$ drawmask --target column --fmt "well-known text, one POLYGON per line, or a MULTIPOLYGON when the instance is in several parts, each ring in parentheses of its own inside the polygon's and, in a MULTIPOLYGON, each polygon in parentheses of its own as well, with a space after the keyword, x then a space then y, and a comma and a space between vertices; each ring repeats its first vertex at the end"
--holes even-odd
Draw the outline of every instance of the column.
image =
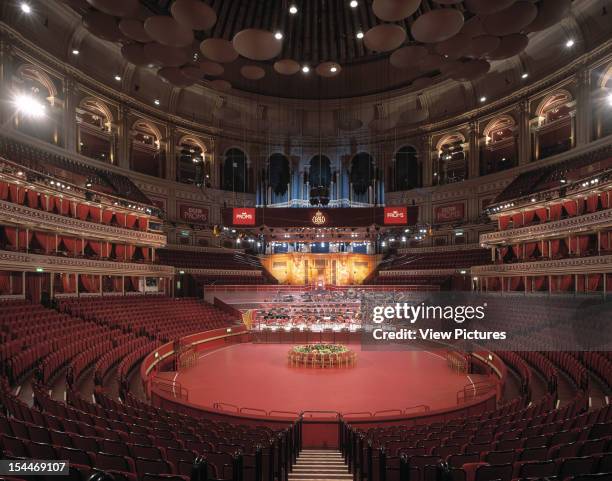
POLYGON ((7 121, 12 117, 13 113, 11 104, 8 102, 9 86, 11 86, 12 58, 12 49, 11 44, 4 39, 0 40, 0 82, 4 86, 0 93, 2 102, 0 104, 0 125, 4 126, 7 121))
POLYGON ((469 126, 469 141, 468 174, 469 179, 473 178, 478 177, 480 172, 479 159, 480 158, 479 151, 479 136, 477 126, 475 122, 471 122, 469 126))
POLYGON ((423 176, 422 182, 424 187, 428 187, 433 185, 433 160, 432 143, 432 139, 430 135, 425 135, 420 138, 421 152, 422 156, 423 176))
POLYGON ((172 181, 176 181, 177 171, 177 163, 176 146, 178 142, 175 126, 170 126, 168 130, 168 135, 166 140, 165 138, 166 150, 166 161, 165 172, 164 174, 166 179, 172 181))
POLYGON ((591 133, 591 120, 592 115, 591 108, 591 77, 590 72, 586 67, 577 73, 577 82, 578 84, 576 106, 575 129, 575 139, 574 146, 586 145, 590 141, 591 133))
POLYGON ((519 143, 518 148, 518 160, 519 166, 530 162, 532 157, 531 146, 530 116, 529 109, 529 104, 527 100, 522 100, 519 104, 519 123, 518 127, 519 131, 518 140, 519 143))
POLYGON ((130 169, 130 147, 131 141, 129 119, 129 110, 126 106, 122 105, 119 110, 119 117, 118 148, 116 164, 121 167, 126 169, 130 169))
POLYGON ((76 104, 75 83, 72 77, 66 77, 64 84, 64 95, 65 99, 64 106, 64 117, 63 121, 64 127, 64 143, 65 147, 68 151, 75 152, 77 151, 76 138, 76 104))

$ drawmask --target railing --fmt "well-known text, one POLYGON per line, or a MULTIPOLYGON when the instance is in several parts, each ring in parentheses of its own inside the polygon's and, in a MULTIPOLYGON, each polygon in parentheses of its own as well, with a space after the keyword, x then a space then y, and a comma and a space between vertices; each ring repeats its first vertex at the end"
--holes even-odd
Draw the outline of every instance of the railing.
POLYGON ((189 400, 189 392, 187 388, 185 388, 179 383, 175 381, 171 381, 156 377, 151 380, 152 386, 160 391, 165 392, 171 394, 175 398, 187 401, 189 400))
POLYGON ((479 381, 481 382, 472 383, 465 385, 463 389, 459 390, 457 393, 457 405, 465 403, 487 394, 492 391, 497 389, 497 384, 489 381, 479 381))

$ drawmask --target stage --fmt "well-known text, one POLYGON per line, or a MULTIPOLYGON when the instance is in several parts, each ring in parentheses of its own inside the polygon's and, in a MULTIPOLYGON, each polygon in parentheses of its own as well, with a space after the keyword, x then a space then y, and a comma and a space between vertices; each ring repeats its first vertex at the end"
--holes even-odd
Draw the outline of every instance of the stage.
POLYGON ((225 411, 235 411, 243 407, 243 413, 297 413, 307 410, 336 411, 345 415, 352 413, 373 414, 389 410, 416 413, 423 410, 414 406, 426 406, 432 411, 457 407, 457 392, 484 379, 485 376, 460 374, 450 369, 442 353, 424 351, 400 352, 395 351, 377 352, 364 352, 359 344, 351 344, 350 348, 358 354, 355 367, 314 368, 288 366, 287 356, 292 344, 266 344, 238 343, 200 352, 197 365, 185 369, 178 373, 171 372, 160 375, 179 384, 188 391, 190 404, 206 408, 219 408, 225 411))

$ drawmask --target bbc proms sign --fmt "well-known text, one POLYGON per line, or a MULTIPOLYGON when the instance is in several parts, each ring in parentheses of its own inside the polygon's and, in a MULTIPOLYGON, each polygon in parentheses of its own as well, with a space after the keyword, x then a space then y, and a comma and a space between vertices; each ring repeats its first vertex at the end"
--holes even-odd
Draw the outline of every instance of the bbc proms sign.
POLYGON ((435 207, 434 213, 435 223, 441 223, 459 221, 463 220, 465 215, 465 207, 464 203, 455 203, 457 204, 452 204, 440 206, 435 207))
POLYGON ((184 204, 179 204, 179 218, 184 221, 192 223, 207 223, 209 219, 209 213, 207 208, 196 206, 184 204))
POLYGON ((406 207, 384 207, 384 225, 406 225, 408 222, 408 215, 406 207))
POLYGON ((233 208, 233 214, 232 219, 234 225, 255 225, 256 212, 256 208, 233 208))

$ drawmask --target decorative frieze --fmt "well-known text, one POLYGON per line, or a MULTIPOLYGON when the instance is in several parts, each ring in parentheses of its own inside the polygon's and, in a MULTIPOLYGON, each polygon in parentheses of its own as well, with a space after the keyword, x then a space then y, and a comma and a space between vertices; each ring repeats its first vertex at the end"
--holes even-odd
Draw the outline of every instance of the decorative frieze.
POLYGON ((154 264, 144 264, 94 260, 90 259, 50 256, 28 253, 0 250, 0 270, 23 271, 31 271, 37 269, 52 272, 59 272, 113 275, 128 275, 170 277, 174 275, 174 267, 154 264))
POLYGON ((166 243, 166 236, 145 231, 133 230, 85 221, 44 211, 5 201, 0 200, 0 222, 29 226, 31 228, 37 228, 79 237, 85 237, 89 239, 102 239, 106 241, 143 245, 150 247, 164 247, 166 243))
POLYGON ((187 268, 174 268, 175 272, 180 272, 188 274, 200 275, 223 276, 231 276, 254 277, 262 277, 262 271, 258 270, 246 270, 224 269, 209 269, 187 268))
POLYGON ((431 276, 445 276, 452 275, 457 273, 459 269, 430 269, 408 270, 387 270, 379 271, 378 275, 382 277, 401 277, 412 276, 416 277, 431 276))
POLYGON ((597 272, 595 273, 612 272, 612 255, 601 256, 581 257, 553 260, 505 264, 496 264, 481 266, 472 266, 471 271, 472 276, 500 276, 505 275, 509 276, 524 275, 549 275, 597 272))
POLYGON ((510 229, 482 234, 480 236, 480 241, 481 245, 486 246, 510 244, 548 238, 559 237, 567 237, 573 234, 587 232, 612 226, 612 209, 606 210, 582 215, 545 223, 524 227, 510 229))

